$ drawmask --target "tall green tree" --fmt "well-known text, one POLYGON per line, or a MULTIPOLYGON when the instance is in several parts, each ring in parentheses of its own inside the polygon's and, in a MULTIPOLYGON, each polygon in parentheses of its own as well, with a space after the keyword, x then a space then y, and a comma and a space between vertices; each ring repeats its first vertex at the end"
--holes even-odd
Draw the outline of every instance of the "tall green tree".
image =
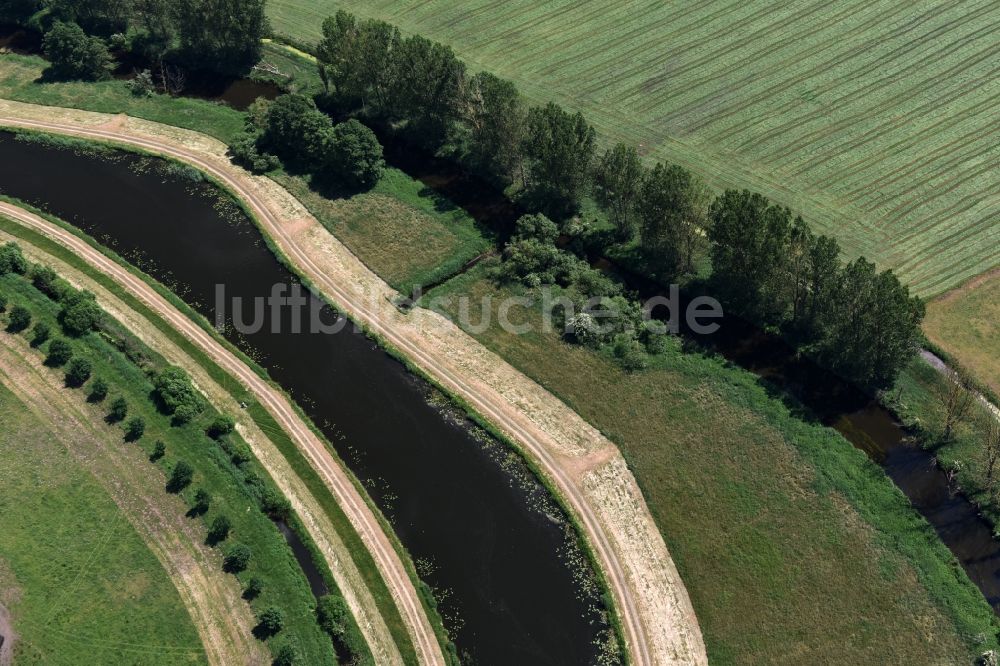
POLYGON ((264 130, 260 138, 260 143, 263 148, 287 160, 297 161, 302 165, 311 169, 320 166, 332 137, 332 122, 329 117, 318 110, 312 99, 300 94, 286 94, 280 96, 269 106, 264 130))
POLYGON ((27 272, 29 266, 19 246, 13 242, 9 242, 0 247, 0 275, 8 273, 15 273, 23 275, 27 272))
POLYGON ((43 41, 43 50, 51 64, 48 72, 56 78, 67 79, 99 80, 109 78, 111 69, 112 60, 106 46, 100 38, 87 36, 79 25, 73 23, 57 22, 45 35, 43 41))
POLYGON ((133 14, 134 32, 130 38, 131 49, 150 60, 158 74, 162 77, 163 59, 176 42, 177 36, 177 24, 173 6, 170 0, 133 0, 133 14))
POLYGON ((681 166, 658 163, 645 175, 637 199, 637 211, 640 224, 640 237, 643 249, 656 265, 672 273, 683 270, 684 247, 682 237, 685 220, 692 215, 691 187, 693 175, 681 166))
POLYGON ((361 79, 360 33, 355 16, 341 9, 333 16, 327 17, 322 24, 322 39, 317 43, 316 52, 318 70, 327 92, 335 93, 346 99, 360 99, 363 83, 361 79))
POLYGON ((550 216, 559 219, 575 213, 578 209, 589 175, 594 152, 596 133, 580 112, 571 115, 553 102, 541 107, 532 107, 528 113, 524 152, 529 161, 528 178, 528 194, 532 204, 550 216))
POLYGON ((901 370, 917 350, 921 339, 920 325, 925 313, 925 306, 919 297, 911 296, 907 287, 899 282, 891 270, 878 273, 874 264, 861 257, 843 267, 837 284, 832 313, 823 338, 817 345, 817 354, 826 365, 846 378, 869 390, 883 390, 892 386, 901 370))
POLYGON ((325 170, 336 177, 350 189, 358 190, 371 188, 378 182, 384 171, 383 149, 373 131, 355 119, 350 119, 337 125, 331 130, 323 159, 325 170))
POLYGON ((454 53, 450 47, 415 34, 403 40, 395 51, 394 61, 396 69, 392 92, 392 115, 408 122, 410 135, 428 148, 436 149, 445 141, 451 124, 459 115, 465 83, 465 65, 454 53))
POLYGON ((513 83, 487 72, 480 72, 470 79, 466 92, 463 119, 469 131, 469 160, 476 171, 490 180, 506 185, 512 181, 515 173, 522 162, 522 146, 526 130, 527 106, 513 83))
POLYGON ((788 209, 773 205, 762 195, 745 191, 727 190, 711 205, 708 237, 710 241, 714 283, 726 300, 728 307, 759 323, 779 323, 788 307, 783 297, 786 292, 787 268, 787 249, 791 226, 791 214, 788 209))
POLYGON ((249 70, 261 57, 261 39, 265 36, 267 24, 264 8, 265 0, 174 0, 176 23, 181 52, 189 66, 230 74, 242 74, 249 70))
POLYGON ((374 20, 357 21, 355 17, 347 12, 341 10, 324 21, 322 27, 323 36, 317 46, 317 58, 320 74, 328 92, 334 94, 341 105, 348 109, 358 106, 377 116, 389 115, 391 111, 391 98, 397 73, 396 59, 402 39, 397 28, 382 21, 374 20))
POLYGON ((2 0, 0 3, 0 22, 17 25, 25 25, 30 17, 43 8, 43 4, 41 0, 2 0))
POLYGON ((635 147, 619 143, 603 155, 594 171, 593 193, 598 204, 607 212, 610 219, 615 226, 620 239, 627 240, 632 237, 634 211, 642 189, 644 175, 638 152, 635 147))
POLYGON ((49 6, 51 15, 58 20, 77 23, 87 34, 107 37, 116 33, 125 33, 129 26, 129 21, 132 11, 132 0, 52 0, 49 6))
POLYGON ((76 291, 63 297, 61 312, 59 316, 60 321, 67 333, 74 336, 79 336, 94 330, 98 327, 104 316, 104 312, 97 303, 94 294, 88 291, 76 291))
POLYGON ((807 341, 814 341, 822 337, 824 324, 829 321, 835 306, 836 290, 841 269, 840 258, 841 250, 836 240, 830 237, 821 235, 814 238, 809 249, 809 280, 805 306, 802 315, 797 323, 797 328, 807 341))

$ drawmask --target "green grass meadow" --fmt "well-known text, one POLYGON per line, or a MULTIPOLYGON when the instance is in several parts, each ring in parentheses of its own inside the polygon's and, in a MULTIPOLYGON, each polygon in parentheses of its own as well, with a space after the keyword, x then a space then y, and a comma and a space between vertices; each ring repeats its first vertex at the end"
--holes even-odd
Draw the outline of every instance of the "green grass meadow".
POLYGON ((487 69, 514 81, 533 103, 550 100, 584 112, 605 140, 636 144, 647 157, 679 163, 706 177, 714 186, 754 189, 802 213, 817 231, 837 236, 849 255, 863 254, 884 267, 894 268, 920 295, 935 295, 1000 263, 1000 191, 996 111, 1000 98, 1000 5, 991 0, 890 2, 798 0, 778 3, 739 3, 728 0, 677 1, 573 0, 493 2, 482 0, 269 0, 268 11, 275 31, 301 41, 316 41, 324 18, 342 8, 451 45, 473 70, 487 69))
MULTIPOLYGON (((707 644, 711 664, 814 663, 965 663, 994 642, 997 623, 989 606, 930 527, 878 467, 834 431, 800 418, 800 414, 769 394, 751 374, 718 360, 680 349, 679 343, 653 360, 648 370, 626 375, 612 359, 542 332, 514 335, 500 331, 494 311, 491 327, 476 338, 562 399, 620 447, 643 492, 689 592, 707 644)), ((475 305, 490 294, 495 305, 512 292, 493 286, 480 267, 428 294, 428 298, 467 295, 475 305)), ((538 309, 513 308, 511 322, 532 321, 539 332, 538 309)), ((441 310, 455 317, 457 298, 441 310)), ((473 306, 469 319, 480 322, 479 306, 473 306)))
POLYGON ((0 600, 12 614, 14 628, 19 636, 16 651, 18 664, 120 663, 123 657, 138 663, 193 664, 206 663, 199 637, 170 577, 121 513, 102 485, 79 465, 52 433, 5 386, 0 385, 0 529, 0 600))

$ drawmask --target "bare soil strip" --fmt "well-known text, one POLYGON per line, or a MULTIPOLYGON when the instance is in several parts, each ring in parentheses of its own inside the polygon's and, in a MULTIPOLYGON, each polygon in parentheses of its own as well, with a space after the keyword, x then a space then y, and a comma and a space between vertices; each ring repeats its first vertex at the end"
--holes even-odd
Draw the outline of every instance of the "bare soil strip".
POLYGON ((13 649, 18 637, 14 630, 10 614, 8 610, 2 605, 0 605, 0 666, 11 666, 13 657, 13 649))
POLYGON ((219 555, 202 544, 203 536, 196 523, 185 518, 186 507, 180 498, 163 493, 163 476, 145 461, 137 448, 124 443, 120 429, 105 425, 93 409, 88 410, 79 391, 71 392, 62 386, 61 375, 45 368, 40 355, 30 352, 23 341, 9 335, 0 336, 0 380, 45 424, 51 435, 105 486, 119 508, 163 566, 173 582, 199 633, 209 663, 221 666, 237 663, 263 665, 269 663, 268 649, 251 635, 255 620, 234 578, 223 573, 219 555))
MULTIPOLYGON (((635 481, 615 445, 554 396, 481 345, 446 318, 424 309, 402 315, 391 303, 397 294, 326 230, 293 197, 268 178, 253 176, 228 162, 225 144, 194 132, 127 117, 17 103, 0 100, 0 124, 125 144, 184 161, 208 173, 238 194, 279 249, 312 284, 350 316, 403 354, 407 359, 510 436, 552 482, 583 529, 612 592, 632 661, 637 664, 706 664, 707 658, 701 633, 688 594, 635 481), (610 454, 593 458, 588 455, 608 450, 610 454)), ((423 629, 416 623, 418 651, 425 656, 423 629)), ((406 607, 404 615, 408 622, 424 615, 406 607)))
MULTIPOLYGON (((176 345, 154 325, 96 282, 67 264, 20 239, 12 239, 18 241, 31 260, 52 266, 76 287, 94 292, 102 307, 154 350, 186 370, 199 390, 206 394, 212 404, 236 417, 239 431, 289 501, 327 562, 339 588, 379 664, 402 665, 403 659, 353 558, 319 503, 269 438, 242 409, 230 392, 218 384, 204 368, 176 345)), ((194 329, 212 343, 213 348, 201 348, 217 362, 218 354, 228 356, 250 376, 257 377, 254 373, 147 285, 78 239, 72 237, 90 251, 85 255, 80 247, 67 246, 100 271, 105 264, 96 265, 91 260, 99 257, 118 269, 115 274, 106 273, 120 283, 123 278, 129 278, 144 288, 141 293, 130 292, 189 337, 194 329), (178 321, 186 322, 190 330, 176 325, 178 321), (176 320, 166 318, 169 312, 176 320)), ((59 242, 60 236, 50 234, 53 230, 68 233, 43 219, 0 201, 0 213, 59 242)), ((279 422, 282 414, 271 412, 279 422)), ((246 377, 239 377, 242 384, 247 385, 246 377)), ((6 240, 6 234, 0 233, 0 239, 6 240)), ((261 385, 273 390, 258 378, 261 385)), ((308 431, 308 427, 302 422, 302 429, 308 431)))

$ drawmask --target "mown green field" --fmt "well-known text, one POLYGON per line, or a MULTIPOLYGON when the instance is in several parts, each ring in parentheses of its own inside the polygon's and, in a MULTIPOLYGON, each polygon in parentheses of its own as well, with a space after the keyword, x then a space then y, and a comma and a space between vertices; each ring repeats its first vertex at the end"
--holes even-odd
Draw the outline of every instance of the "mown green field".
POLYGON ((799 0, 765 4, 712 0, 695 1, 555 0, 550 2, 466 0, 269 0, 269 14, 276 32, 311 41, 319 37, 322 19, 340 7, 449 44, 475 69, 488 69, 516 82, 532 101, 551 100, 583 111, 605 139, 638 144, 648 157, 684 164, 720 187, 747 187, 801 211, 819 232, 835 234, 851 255, 860 253, 896 271, 922 295, 934 295, 1000 263, 1000 183, 995 176, 1000 155, 996 109, 1000 100, 1000 6, 992 0, 891 2, 799 0))
POLYGON ((137 663, 193 664, 206 663, 200 639, 170 577, 100 483, 90 475, 42 423, 4 385, 0 384, 0 557, 0 602, 12 613, 18 663, 113 663, 126 657, 137 663))

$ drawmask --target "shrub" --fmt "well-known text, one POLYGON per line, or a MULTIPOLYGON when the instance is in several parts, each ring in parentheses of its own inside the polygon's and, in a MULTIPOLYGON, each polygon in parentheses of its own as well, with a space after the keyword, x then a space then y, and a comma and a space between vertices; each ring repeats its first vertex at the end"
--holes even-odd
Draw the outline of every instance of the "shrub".
POLYGON ((181 460, 176 463, 166 486, 168 492, 177 493, 189 486, 192 481, 194 472, 193 468, 185 461, 181 460))
POLYGON ((61 324, 67 333, 74 336, 79 336, 97 328, 104 315, 93 294, 87 291, 80 291, 65 294, 63 298, 63 306, 59 316, 61 324))
POLYGON ((88 400, 95 403, 103 401, 108 396, 109 388, 107 383, 103 378, 97 377, 91 384, 88 400))
POLYGON ((92 367, 90 361, 84 358, 76 357, 69 364, 65 376, 65 381, 68 386, 76 388, 81 386, 90 378, 92 367))
POLYGON ((21 248, 15 243, 9 242, 0 248, 0 275, 10 273, 25 274, 28 269, 28 263, 22 253, 21 248))
POLYGON ((224 570, 230 573, 238 573, 244 571, 249 565, 252 553, 249 547, 243 544, 235 544, 226 551, 224 559, 224 570))
POLYGON ((32 334, 31 347, 37 347, 45 343, 50 338, 50 327, 46 322, 40 321, 33 326, 32 334))
POLYGON ((231 528, 231 521, 224 515, 220 515, 215 518, 210 527, 208 534, 208 542, 214 545, 223 541, 229 536, 231 528))
POLYGON ((272 662, 272 666, 293 666, 299 661, 299 655, 297 650, 292 643, 285 643, 278 649, 272 662))
POLYGON ((166 450, 164 442, 158 440, 155 444, 153 452, 150 456, 150 460, 153 462, 157 461, 163 458, 165 454, 166 450))
POLYGON ((128 404, 124 397, 118 395, 111 403, 109 407, 108 420, 110 422, 119 422, 125 419, 128 412, 128 404))
POLYGON ((325 151, 325 169, 343 182, 351 189, 368 189, 374 186, 383 175, 385 164, 383 157, 383 148, 372 130, 353 118, 333 127, 328 136, 328 145, 325 151))
POLYGON ((194 388, 186 372, 179 367, 171 366, 159 373, 154 380, 154 389, 166 413, 174 416, 175 423, 185 423, 192 419, 203 407, 203 401, 194 388))
POLYGON ((619 334, 615 339, 613 348, 613 352, 618 362, 622 369, 629 373, 638 371, 646 367, 647 363, 646 353, 642 345, 634 338, 627 334, 619 334))
POLYGON ((136 74, 134 78, 126 82, 127 87, 129 88, 133 96, 140 97, 151 97, 155 91, 155 86, 150 69, 144 69, 136 74))
POLYGON ((125 440, 131 442, 137 441, 141 438, 145 431, 145 423, 142 417, 138 416, 133 416, 125 425, 125 440))
POLYGON ((8 301, 6 296, 2 294, 0 294, 0 312, 5 312, 7 307, 8 301))
POLYGON ((32 316, 30 311, 26 308, 20 305, 14 307, 10 312, 7 330, 11 332, 19 332, 27 329, 31 322, 32 316))
POLYGON ((95 80, 109 78, 112 60, 107 48, 100 38, 87 36, 78 24, 57 22, 45 35, 43 41, 44 52, 51 65, 51 71, 57 78, 72 79, 95 80))
POLYGON ((32 283, 34 287, 53 300, 60 300, 65 292, 68 288, 68 284, 58 276, 52 268, 47 266, 36 265, 32 270, 32 283))
POLYGON ((66 364, 72 357, 72 349, 69 343, 65 340, 61 338, 55 338, 49 344, 48 351, 45 363, 52 367, 60 367, 66 364))
POLYGON ((281 610, 277 607, 271 606, 264 610, 259 617, 258 629, 264 636, 272 636, 280 632, 284 626, 284 616, 281 610))
POLYGON ((275 488, 269 487, 262 493, 261 500, 261 507, 262 511, 270 516, 283 519, 287 518, 291 512, 291 506, 289 501, 275 488))
POLYGON ((348 631, 350 614, 344 599, 338 595, 328 594, 319 599, 317 605, 317 614, 320 627, 332 637, 337 638, 341 637, 348 631))
POLYGON ((253 457, 249 447, 241 442, 232 442, 228 440, 221 440, 222 447, 230 457, 231 460, 235 465, 240 466, 250 461, 253 457))
POLYGON ((243 598, 250 600, 257 598, 261 593, 263 589, 263 582, 258 576, 251 576, 248 581, 243 593, 243 598))
POLYGON ((194 499, 193 512, 199 515, 203 515, 208 512, 211 505, 211 496, 205 489, 201 488, 195 494, 194 499))
POLYGON ((218 415, 206 429, 206 434, 211 438, 217 440, 226 435, 232 433, 235 427, 235 420, 230 415, 218 415))
POLYGON ((275 99, 268 109, 266 125, 257 145, 286 159, 298 162, 309 168, 313 168, 322 163, 333 123, 326 115, 319 111, 311 98, 300 94, 284 94, 275 99))
POLYGON ((275 155, 262 151, 258 147, 258 137, 254 134, 246 133, 235 140, 231 143, 229 152, 233 162, 255 173, 259 174, 274 170, 280 166, 280 162, 275 155))
POLYGON ((515 228, 515 236, 518 238, 533 238, 547 244, 554 244, 560 233, 557 225, 543 214, 532 214, 523 216, 516 221, 515 228))

